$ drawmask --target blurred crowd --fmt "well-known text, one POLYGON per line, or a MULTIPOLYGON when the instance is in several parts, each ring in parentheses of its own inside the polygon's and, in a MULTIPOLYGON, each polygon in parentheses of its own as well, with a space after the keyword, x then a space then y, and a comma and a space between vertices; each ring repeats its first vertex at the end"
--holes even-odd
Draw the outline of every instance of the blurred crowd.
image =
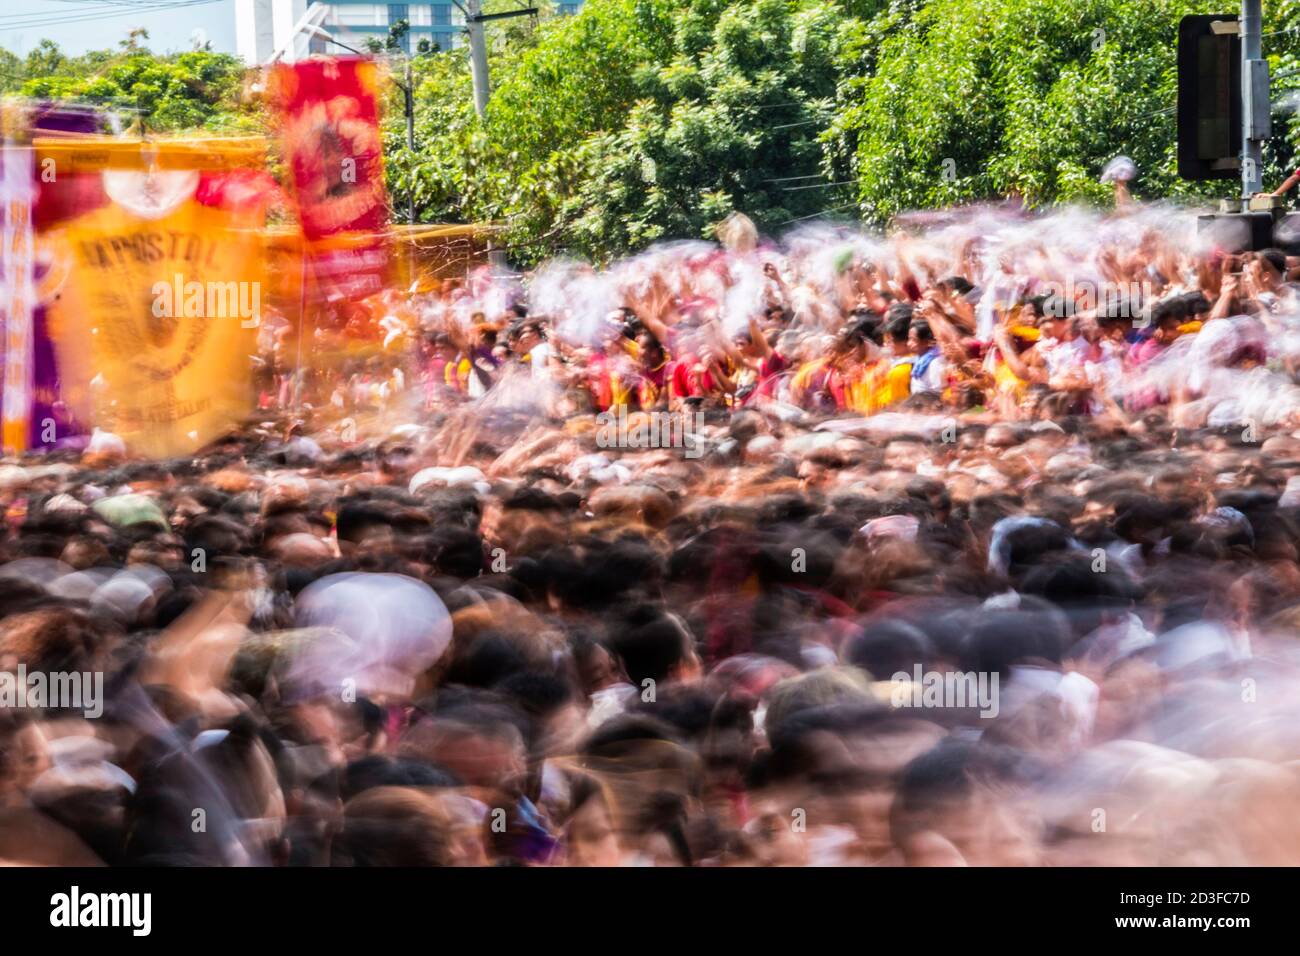
POLYGON ((560 260, 521 277, 494 270, 385 295, 318 328, 309 355, 370 338, 371 352, 303 372, 284 321, 263 324, 261 414, 193 458, 146 462, 103 431, 82 446, 0 463, 0 672, 102 677, 102 708, 58 698, 22 707, 0 681, 0 862, 25 864, 345 866, 1165 865, 1300 864, 1300 391, 1300 261, 1276 249, 1234 256, 1179 211, 1129 205, 1106 217, 1079 210, 1032 218, 1007 208, 967 210, 876 237, 818 226, 766 244, 741 216, 722 225, 719 243, 674 243, 601 270, 560 260), (952 698, 963 676, 988 694, 952 698))

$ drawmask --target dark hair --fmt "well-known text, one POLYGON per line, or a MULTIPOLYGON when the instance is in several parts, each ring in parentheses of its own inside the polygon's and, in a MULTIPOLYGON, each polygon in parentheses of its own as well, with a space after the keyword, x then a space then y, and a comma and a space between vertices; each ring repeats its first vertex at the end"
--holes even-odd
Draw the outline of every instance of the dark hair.
POLYGON ((690 638, 678 621, 652 604, 642 604, 633 608, 611 627, 607 645, 619 657, 630 680, 639 688, 647 678, 659 683, 669 678, 675 668, 687 659, 690 638))
POLYGON ((1285 276, 1287 269, 1287 263, 1286 256, 1282 251, 1275 248, 1263 249, 1258 254, 1258 258, 1264 261, 1276 272, 1281 276, 1285 276))
POLYGON ((853 346, 868 341, 878 341, 879 327, 879 320, 874 313, 867 313, 863 314, 853 313, 855 320, 848 325, 842 333, 841 339, 845 346, 853 346))
POLYGON ((446 866, 452 862, 450 820, 436 798, 415 788, 386 787, 367 790, 348 802, 345 808, 343 828, 332 846, 332 865, 365 867, 378 866, 446 866))
POLYGON ((459 778, 448 770, 421 761, 408 758, 396 758, 380 754, 371 754, 353 761, 342 770, 339 796, 345 801, 367 790, 379 787, 392 786, 442 788, 453 788, 461 785, 459 778))
POLYGON ((1042 660, 1059 664, 1071 639, 1068 621, 1060 610, 1041 600, 1022 595, 1020 608, 982 611, 967 640, 963 656, 965 669, 985 673, 998 673, 1003 681, 1009 677, 1012 665, 1032 660, 1042 660))
POLYGON ((1027 784, 1038 776, 1039 767, 1024 755, 1006 746, 988 744, 957 738, 948 738, 914 759, 902 770, 891 812, 891 833, 896 844, 921 831, 939 828, 942 814, 966 803, 974 796, 976 787, 1000 783, 1027 784))
POLYGON ((424 548, 425 560, 441 573, 464 579, 476 577, 483 570, 484 556, 482 539, 477 532, 455 525, 443 525, 426 538, 424 548))
POLYGON ((1198 290, 1186 293, 1180 297, 1186 302, 1186 315, 1190 317, 1211 312, 1212 304, 1203 291, 1198 290))
POLYGON ((1065 319, 1072 318, 1075 313, 1075 304, 1073 300, 1059 295, 1050 294, 1035 298, 1036 310, 1040 316, 1056 319, 1065 319))
POLYGON ((906 342, 911 321, 911 311, 909 306, 906 314, 896 313, 892 307, 889 314, 893 317, 887 317, 885 325, 885 334, 896 342, 906 342))
POLYGON ((884 320, 887 328, 902 320, 910 323, 914 312, 914 308, 910 303, 902 302, 895 302, 886 311, 884 320))
POLYGON ((926 634, 918 628, 902 620, 886 620, 871 624, 859 635, 850 640, 844 655, 847 662, 866 671, 878 680, 890 680, 895 673, 909 673, 916 664, 926 665, 934 656, 934 648, 926 634))
POLYGON ((1151 325, 1158 327, 1163 323, 1171 321, 1180 324, 1186 320, 1189 303, 1183 296, 1175 296, 1157 303, 1152 310, 1151 317, 1151 325))

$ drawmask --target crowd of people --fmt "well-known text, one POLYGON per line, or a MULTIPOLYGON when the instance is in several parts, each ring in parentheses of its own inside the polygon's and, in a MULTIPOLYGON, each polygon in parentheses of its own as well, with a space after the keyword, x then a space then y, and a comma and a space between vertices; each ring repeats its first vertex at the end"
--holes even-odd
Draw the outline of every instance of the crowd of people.
POLYGON ((264 323, 261 414, 193 458, 141 461, 112 436, 0 465, 0 672, 0 853, 15 864, 585 866, 1298 864, 1300 856, 1300 542, 1300 260, 1279 250, 1233 255, 1182 211, 1129 205, 1113 214, 970 209, 879 237, 821 226, 765 243, 742 216, 722 224, 719 243, 672 243, 603 269, 557 260, 521 277, 490 269, 385 295, 317 330, 308 356, 368 337, 372 351, 308 373, 294 366, 287 322, 264 323))

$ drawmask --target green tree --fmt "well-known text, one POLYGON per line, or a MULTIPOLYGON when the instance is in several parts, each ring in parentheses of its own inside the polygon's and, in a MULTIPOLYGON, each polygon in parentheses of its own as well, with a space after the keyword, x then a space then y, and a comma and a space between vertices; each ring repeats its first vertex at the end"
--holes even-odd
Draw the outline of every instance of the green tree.
POLYGON ((24 61, 24 71, 27 77, 54 76, 62 70, 67 59, 55 42, 46 38, 39 41, 37 45, 29 52, 24 61))
MULTIPOLYGON (((390 84, 383 127, 388 187, 400 220, 412 198, 420 222, 493 220, 505 224, 512 253, 526 263, 567 249, 599 259, 618 255, 661 239, 700 236, 734 208, 745 211, 770 232, 824 212, 883 223, 899 211, 1017 195, 1032 204, 1107 201, 1110 191, 1096 181, 1105 162, 1120 152, 1133 156, 1142 171, 1134 189, 1138 196, 1201 199, 1232 194, 1232 183, 1187 184, 1175 176, 1175 50, 1177 22, 1185 13, 1226 12, 1220 0, 588 0, 577 15, 502 20, 487 25, 492 96, 485 119, 475 114, 466 48, 438 54, 422 41, 409 59, 400 50, 407 26, 367 39, 368 48, 397 72, 412 68, 416 149, 407 148, 401 89, 390 84)), ((238 59, 202 50, 158 56, 143 47, 148 35, 133 32, 117 47, 70 57, 46 39, 22 59, 0 51, 4 89, 39 98, 71 98, 139 109, 148 128, 177 131, 266 132, 259 104, 244 93, 249 74, 238 59)), ((1265 50, 1274 71, 1275 135, 1266 148, 1266 182, 1276 182, 1296 161, 1300 116, 1300 0, 1272 0, 1266 5, 1265 50)), ((514 0, 487 0, 490 13, 514 8, 514 0)))
MULTIPOLYGON (((557 216, 571 246, 595 257, 619 253, 665 238, 709 235, 714 225, 733 209, 742 208, 762 227, 773 231, 845 201, 844 189, 836 184, 817 137, 830 123, 842 14, 831 4, 794 5, 777 0, 761 0, 730 6, 719 17, 698 53, 680 52, 647 80, 646 93, 633 106, 621 129, 590 138, 576 154, 577 185, 560 205, 557 216)), ((561 169, 561 175, 540 179, 549 194, 559 191, 570 173, 561 169)))
POLYGON ((0 92, 9 93, 16 91, 23 81, 23 61, 10 51, 0 49, 0 92))
POLYGON ((60 66, 55 71, 32 76, 29 54, 26 79, 19 92, 31 98, 73 99, 136 110, 150 129, 173 131, 191 130, 212 133, 256 132, 261 128, 258 106, 243 96, 245 68, 240 58, 196 49, 160 58, 137 45, 141 37, 135 30, 120 52, 97 51, 75 59, 65 59, 54 44, 37 48, 43 63, 57 62, 60 66))
POLYGON ((1176 177, 1175 127, 1177 23, 1187 13, 1221 12, 1222 3, 1163 0, 934 0, 881 13, 864 31, 860 42, 847 47, 851 57, 841 89, 839 118, 828 138, 835 156, 851 158, 864 215, 881 223, 898 211, 1019 194, 1032 205, 1063 201, 1105 201, 1110 189, 1097 181, 1104 163, 1120 152, 1134 157, 1141 173, 1133 191, 1141 197, 1187 197, 1224 195, 1222 184, 1189 184, 1176 177))
MULTIPOLYGON (((492 100, 483 122, 472 113, 466 58, 459 50, 419 69, 416 100, 420 156, 388 166, 396 206, 414 188, 422 215, 505 221, 513 252, 528 262, 565 248, 605 258, 665 237, 702 234, 733 208, 741 208, 773 228, 845 199, 831 184, 838 170, 817 138, 829 126, 847 17, 838 3, 755 0, 734 5, 714 0, 589 0, 577 16, 544 19, 535 30, 520 27, 491 48, 492 100)), ((389 142, 396 143, 399 132, 390 126, 389 142)))
POLYGON ((385 49, 389 51, 401 51, 405 40, 410 32, 409 20, 400 19, 390 24, 385 43, 385 49))

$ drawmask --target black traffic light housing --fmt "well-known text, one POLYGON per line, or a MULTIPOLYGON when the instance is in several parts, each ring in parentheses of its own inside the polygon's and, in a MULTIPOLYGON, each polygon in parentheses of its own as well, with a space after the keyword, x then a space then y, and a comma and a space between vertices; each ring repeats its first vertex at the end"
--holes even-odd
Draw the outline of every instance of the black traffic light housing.
POLYGON ((1189 15, 1180 20, 1177 55, 1178 83, 1177 115, 1178 175, 1190 180, 1235 179, 1241 175, 1242 123, 1241 41, 1238 32, 1215 33, 1213 23, 1237 24, 1237 14, 1189 15))

